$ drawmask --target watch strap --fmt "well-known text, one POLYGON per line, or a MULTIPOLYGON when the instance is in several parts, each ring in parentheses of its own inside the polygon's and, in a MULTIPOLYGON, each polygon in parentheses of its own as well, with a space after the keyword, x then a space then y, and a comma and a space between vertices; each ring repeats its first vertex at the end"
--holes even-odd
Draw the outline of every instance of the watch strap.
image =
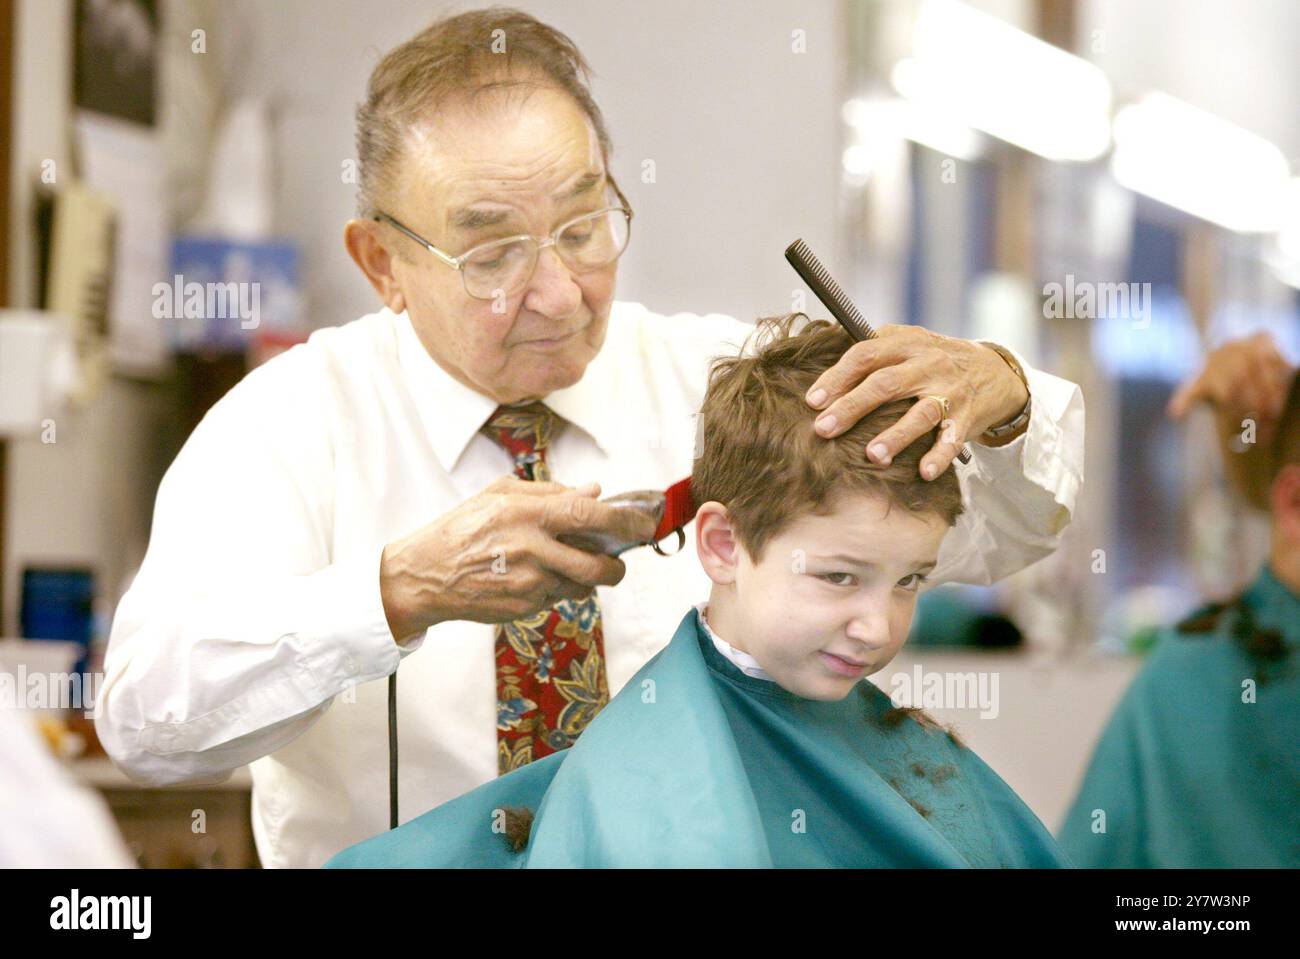
POLYGON ((988 428, 983 435, 998 439, 1017 432, 1026 425, 1030 417, 1032 402, 1032 395, 1029 391, 1029 385, 1021 365, 1010 351, 998 344, 987 341, 979 341, 984 345, 996 352, 1003 359, 1025 386, 1028 396, 1025 405, 1019 414, 1007 422, 1000 425, 988 428))

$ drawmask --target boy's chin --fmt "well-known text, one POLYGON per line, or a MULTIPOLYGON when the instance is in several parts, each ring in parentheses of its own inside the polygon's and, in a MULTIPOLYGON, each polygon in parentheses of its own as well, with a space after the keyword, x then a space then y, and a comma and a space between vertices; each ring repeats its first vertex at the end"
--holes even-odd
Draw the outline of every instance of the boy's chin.
POLYGON ((835 702, 843 699, 851 693, 855 685, 864 679, 854 680, 846 679, 842 682, 798 683, 777 681, 786 691, 805 699, 826 702, 835 702))

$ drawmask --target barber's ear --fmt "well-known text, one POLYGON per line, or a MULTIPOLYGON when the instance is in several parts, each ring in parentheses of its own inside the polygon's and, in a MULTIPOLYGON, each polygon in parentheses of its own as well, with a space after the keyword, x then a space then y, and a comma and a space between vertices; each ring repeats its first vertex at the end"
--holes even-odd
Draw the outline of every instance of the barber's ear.
POLYGON ((394 271, 396 258, 381 240, 378 232, 381 228, 380 224, 372 220, 350 219, 345 226, 344 241, 348 253, 360 268, 385 305, 395 313, 402 313, 406 307, 404 295, 394 271))
POLYGON ((725 506, 715 501, 710 501, 701 505, 697 511, 694 522, 697 555, 705 571, 715 584, 728 585, 734 583, 737 570, 739 546, 725 506))

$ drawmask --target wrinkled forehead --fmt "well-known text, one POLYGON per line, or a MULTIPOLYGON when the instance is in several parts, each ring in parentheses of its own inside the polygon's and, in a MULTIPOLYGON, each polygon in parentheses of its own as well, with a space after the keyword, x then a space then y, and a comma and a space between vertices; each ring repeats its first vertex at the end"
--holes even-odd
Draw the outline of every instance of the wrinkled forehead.
POLYGON ((605 165, 598 135, 588 116, 569 95, 553 87, 525 84, 450 96, 423 120, 409 129, 399 183, 400 200, 443 229, 451 229, 453 217, 468 208, 498 205, 545 212, 567 201, 584 188, 598 192, 603 188, 605 165))

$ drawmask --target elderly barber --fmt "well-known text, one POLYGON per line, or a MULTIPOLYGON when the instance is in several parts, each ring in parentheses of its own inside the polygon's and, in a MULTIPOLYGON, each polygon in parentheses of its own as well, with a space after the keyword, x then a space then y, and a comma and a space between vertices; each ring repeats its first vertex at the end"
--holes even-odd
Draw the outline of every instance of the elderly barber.
MULTIPOLYGON (((608 169, 609 135, 585 82, 586 65, 568 37, 520 12, 492 10, 443 19, 387 55, 374 71, 357 123, 361 215, 345 226, 345 245, 384 305, 380 311, 327 330, 255 371, 213 407, 161 482, 148 554, 114 621, 97 729, 116 763, 137 779, 157 783, 219 779, 251 762, 254 833, 264 865, 311 866, 388 826, 387 678, 402 662, 400 707, 401 812, 406 820, 526 762, 571 744, 589 720, 670 637, 685 607, 708 589, 695 557, 633 550, 616 559, 563 544, 562 534, 592 530, 648 539, 653 524, 599 503, 601 493, 664 487, 688 475, 709 359, 742 343, 750 325, 718 314, 664 316, 614 298, 618 258, 627 246, 632 212, 608 169)), ((989 583, 1050 553, 1069 520, 1082 477, 1083 405, 1077 386, 1021 365, 1010 351, 905 327, 886 327, 878 340, 857 345, 809 394, 809 415, 832 437, 892 397, 946 396, 950 426, 921 469, 946 470, 964 440, 972 442, 972 463, 958 468, 969 508, 945 543, 935 578, 989 583)), ((924 403, 871 444, 871 459, 886 457, 938 423, 942 402, 924 403)))

